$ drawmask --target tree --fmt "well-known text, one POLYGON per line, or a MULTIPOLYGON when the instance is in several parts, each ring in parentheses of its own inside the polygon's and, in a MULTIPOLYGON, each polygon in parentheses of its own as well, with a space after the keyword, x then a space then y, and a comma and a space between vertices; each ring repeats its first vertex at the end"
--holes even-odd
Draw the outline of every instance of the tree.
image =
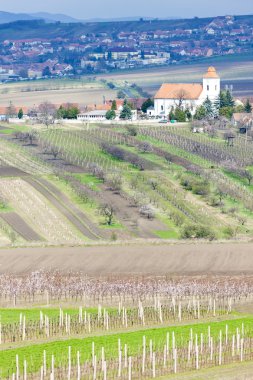
POLYGON ((252 173, 248 170, 244 170, 240 172, 240 175, 244 177, 246 179, 247 179, 249 187, 251 185, 253 178, 253 177, 252 173))
POLYGON ((47 77, 51 76, 51 72, 49 66, 46 66, 43 70, 42 75, 43 77, 47 77))
POLYGON ((229 107, 234 107, 234 101, 231 93, 228 89, 226 92, 226 106, 229 107))
POLYGON ((169 119, 171 120, 175 120, 175 115, 173 107, 170 111, 169 115, 169 119))
POLYGON ((197 120, 201 120, 205 118, 206 118, 207 114, 206 109, 202 104, 201 106, 197 107, 194 117, 197 120))
POLYGON ((123 108, 120 115, 120 119, 126 120, 130 120, 132 117, 132 110, 130 106, 129 105, 125 99, 124 103, 123 108))
POLYGON ((244 106, 240 104, 238 105, 234 108, 234 112, 237 113, 242 113, 247 112, 245 110, 245 106, 244 106))
POLYGON ((227 119, 231 119, 231 118, 233 115, 234 111, 233 107, 224 107, 220 109, 220 116, 223 116, 227 118, 227 119))
POLYGON ((203 102, 204 109, 205 107, 206 115, 207 117, 212 119, 216 116, 213 104, 209 98, 207 97, 204 103, 203 102))
POLYGON ((145 101, 144 101, 141 107, 142 112, 147 113, 147 109, 150 107, 154 107, 154 101, 149 98, 145 101))
POLYGON ((116 118, 116 114, 115 110, 108 110, 106 113, 106 119, 108 120, 112 120, 116 118))
POLYGON ((33 145, 36 140, 38 137, 38 132, 35 130, 31 130, 31 131, 25 134, 26 141, 27 140, 28 140, 30 145, 33 145))
POLYGON ((110 226, 112 225, 115 212, 114 207, 112 205, 106 204, 104 204, 100 206, 99 211, 100 215, 102 215, 105 219, 105 223, 110 226))
POLYGON ((56 147, 52 146, 51 148, 50 146, 50 150, 49 153, 53 155, 54 159, 56 160, 56 159, 60 152, 60 151, 61 150, 56 147))
POLYGON ((77 119, 77 117, 80 112, 80 110, 75 106, 70 104, 65 107, 61 105, 57 111, 57 118, 60 119, 77 119))
POLYGON ((247 113, 251 113, 252 111, 252 106, 248 98, 244 107, 244 111, 247 113))
POLYGON ((147 141, 143 141, 143 142, 139 144, 139 149, 142 153, 146 153, 154 151, 153 150, 153 149, 152 145, 148 142, 147 141))
POLYGON ((222 200, 227 196, 227 194, 221 187, 217 187, 217 189, 215 193, 219 200, 219 204, 221 205, 222 204, 222 200))
POLYGON ((22 119, 24 114, 23 111, 22 107, 20 110, 19 108, 18 115, 18 119, 22 119))
POLYGON ((119 193, 122 187, 122 178, 120 174, 121 173, 113 173, 107 177, 107 182, 109 186, 110 189, 115 192, 119 193))
POLYGON ((112 103, 111 110, 112 110, 116 111, 117 109, 117 104, 116 100, 113 100, 112 103))
POLYGON ((185 122, 186 120, 186 114, 184 110, 183 110, 179 107, 178 106, 175 110, 175 119, 179 122, 185 122))
POLYGON ((183 104, 183 102, 186 98, 187 100, 187 92, 183 89, 182 89, 178 91, 177 96, 178 101, 177 106, 177 108, 181 109, 183 104))
POLYGON ((16 108, 10 100, 9 106, 6 109, 6 115, 7 119, 12 118, 17 116, 16 108))
POLYGON ((47 101, 41 103, 38 108, 39 113, 38 117, 39 121, 40 122, 48 127, 50 125, 54 123, 55 116, 56 114, 56 110, 55 106, 51 103, 47 101))
POLYGON ((142 216, 147 218, 148 219, 152 219, 156 216, 155 215, 153 208, 149 205, 144 205, 140 207, 139 211, 142 216))

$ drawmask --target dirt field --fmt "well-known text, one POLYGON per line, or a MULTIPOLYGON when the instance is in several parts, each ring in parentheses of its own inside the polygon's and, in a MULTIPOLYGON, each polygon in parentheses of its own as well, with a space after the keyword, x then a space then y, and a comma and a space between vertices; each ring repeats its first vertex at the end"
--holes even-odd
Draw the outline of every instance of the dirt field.
POLYGON ((152 94, 154 94, 162 83, 167 82, 197 82, 201 81, 203 75, 207 69, 208 65, 212 64, 216 67, 221 77, 223 87, 226 84, 233 84, 234 88, 234 94, 237 96, 248 96, 253 94, 253 88, 252 84, 253 78, 253 61, 235 61, 232 56, 231 59, 224 62, 211 62, 213 61, 198 64, 171 66, 163 68, 154 68, 146 70, 101 75, 97 77, 104 78, 109 81, 115 81, 122 82, 127 81, 130 83, 136 83, 152 94))
POLYGON ((171 274, 189 275, 206 274, 253 274, 253 243, 223 243, 173 244, 149 244, 146 242, 135 244, 77 247, 0 249, 0 273, 25 273, 33 270, 44 269, 55 269, 81 271, 86 274, 93 275, 124 274, 152 274, 156 275, 171 274))
POLYGON ((55 90, 22 92, 18 88, 16 92, 4 93, 0 93, 0 104, 3 106, 8 106, 11 101, 14 105, 18 106, 22 106, 31 107, 39 104, 45 101, 51 102, 55 104, 70 103, 78 103, 82 105, 99 104, 103 104, 103 95, 108 99, 113 99, 117 96, 115 91, 103 88, 93 89, 65 89, 55 90))

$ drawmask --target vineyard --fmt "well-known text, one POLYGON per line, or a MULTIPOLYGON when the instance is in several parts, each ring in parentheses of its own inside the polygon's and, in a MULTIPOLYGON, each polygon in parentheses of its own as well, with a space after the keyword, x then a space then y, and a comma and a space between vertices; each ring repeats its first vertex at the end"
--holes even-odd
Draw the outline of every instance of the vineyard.
POLYGON ((0 370, 2 379, 128 379, 151 379, 210 368, 219 368, 232 363, 238 364, 252 360, 253 354, 253 342, 252 315, 235 312, 241 305, 251 305, 253 294, 253 277, 209 277, 188 278, 176 277, 172 279, 143 277, 113 278, 89 278, 79 273, 46 272, 42 271, 18 277, 4 275, 0 276, 0 316, 0 370))
POLYGON ((215 136, 208 132, 195 133, 190 126, 140 125, 97 125, 35 127, 17 131, 10 124, 8 133, 0 135, 0 245, 7 248, 0 252, 0 379, 26 380, 31 379, 101 380, 173 379, 197 374, 204 379, 211 378, 225 370, 230 371, 227 379, 241 378, 240 368, 249 364, 253 358, 253 284, 250 262, 253 231, 253 158, 251 138, 235 134, 232 140, 221 130, 215 136))

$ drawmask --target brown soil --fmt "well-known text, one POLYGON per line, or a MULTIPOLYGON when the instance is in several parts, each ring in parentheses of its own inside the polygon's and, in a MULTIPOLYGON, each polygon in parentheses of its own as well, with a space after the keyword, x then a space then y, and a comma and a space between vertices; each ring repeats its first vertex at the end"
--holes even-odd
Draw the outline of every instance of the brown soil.
POLYGON ((166 230, 166 226, 161 222, 156 219, 151 220, 141 217, 137 208, 130 205, 128 200, 120 194, 114 193, 108 189, 104 184, 102 188, 103 189, 102 196, 105 202, 115 205, 114 206, 117 217, 123 224, 130 231, 136 236, 143 238, 149 238, 156 237, 153 231, 160 230, 166 230))
POLYGON ((2 213, 0 217, 13 228, 14 232, 15 231, 25 239, 25 240, 30 241, 40 241, 43 239, 22 219, 17 213, 13 212, 8 212, 10 213, 2 213))
POLYGON ((82 234, 90 239, 95 240, 99 240, 99 231, 93 225, 84 213, 79 210, 67 197, 51 184, 47 181, 38 179, 38 181, 31 177, 25 177, 26 181, 44 196, 77 228, 82 234))
POLYGON ((66 272, 71 270, 78 271, 91 275, 127 274, 164 275, 181 275, 224 274, 228 275, 253 274, 253 243, 177 243, 173 244, 165 243, 150 243, 145 241, 135 244, 109 245, 78 247, 38 248, 0 249, 0 273, 25 273, 32 270, 47 269, 59 269, 66 272))
POLYGON ((0 177, 22 177, 28 175, 28 174, 22 171, 17 168, 9 166, 0 166, 0 177))

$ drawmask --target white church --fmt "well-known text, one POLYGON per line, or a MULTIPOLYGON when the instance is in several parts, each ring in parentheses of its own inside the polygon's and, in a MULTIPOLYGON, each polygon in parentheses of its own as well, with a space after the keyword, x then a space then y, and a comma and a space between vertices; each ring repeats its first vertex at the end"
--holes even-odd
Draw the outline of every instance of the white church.
POLYGON ((186 83, 182 84, 172 83, 164 83, 156 94, 154 100, 154 109, 153 111, 155 116, 167 117, 171 110, 180 107, 183 109, 189 109, 192 114, 194 114, 198 106, 202 105, 204 101, 208 98, 213 102, 216 100, 220 93, 221 86, 220 83, 220 78, 216 71, 215 67, 209 67, 208 70, 203 77, 202 83, 186 83))

